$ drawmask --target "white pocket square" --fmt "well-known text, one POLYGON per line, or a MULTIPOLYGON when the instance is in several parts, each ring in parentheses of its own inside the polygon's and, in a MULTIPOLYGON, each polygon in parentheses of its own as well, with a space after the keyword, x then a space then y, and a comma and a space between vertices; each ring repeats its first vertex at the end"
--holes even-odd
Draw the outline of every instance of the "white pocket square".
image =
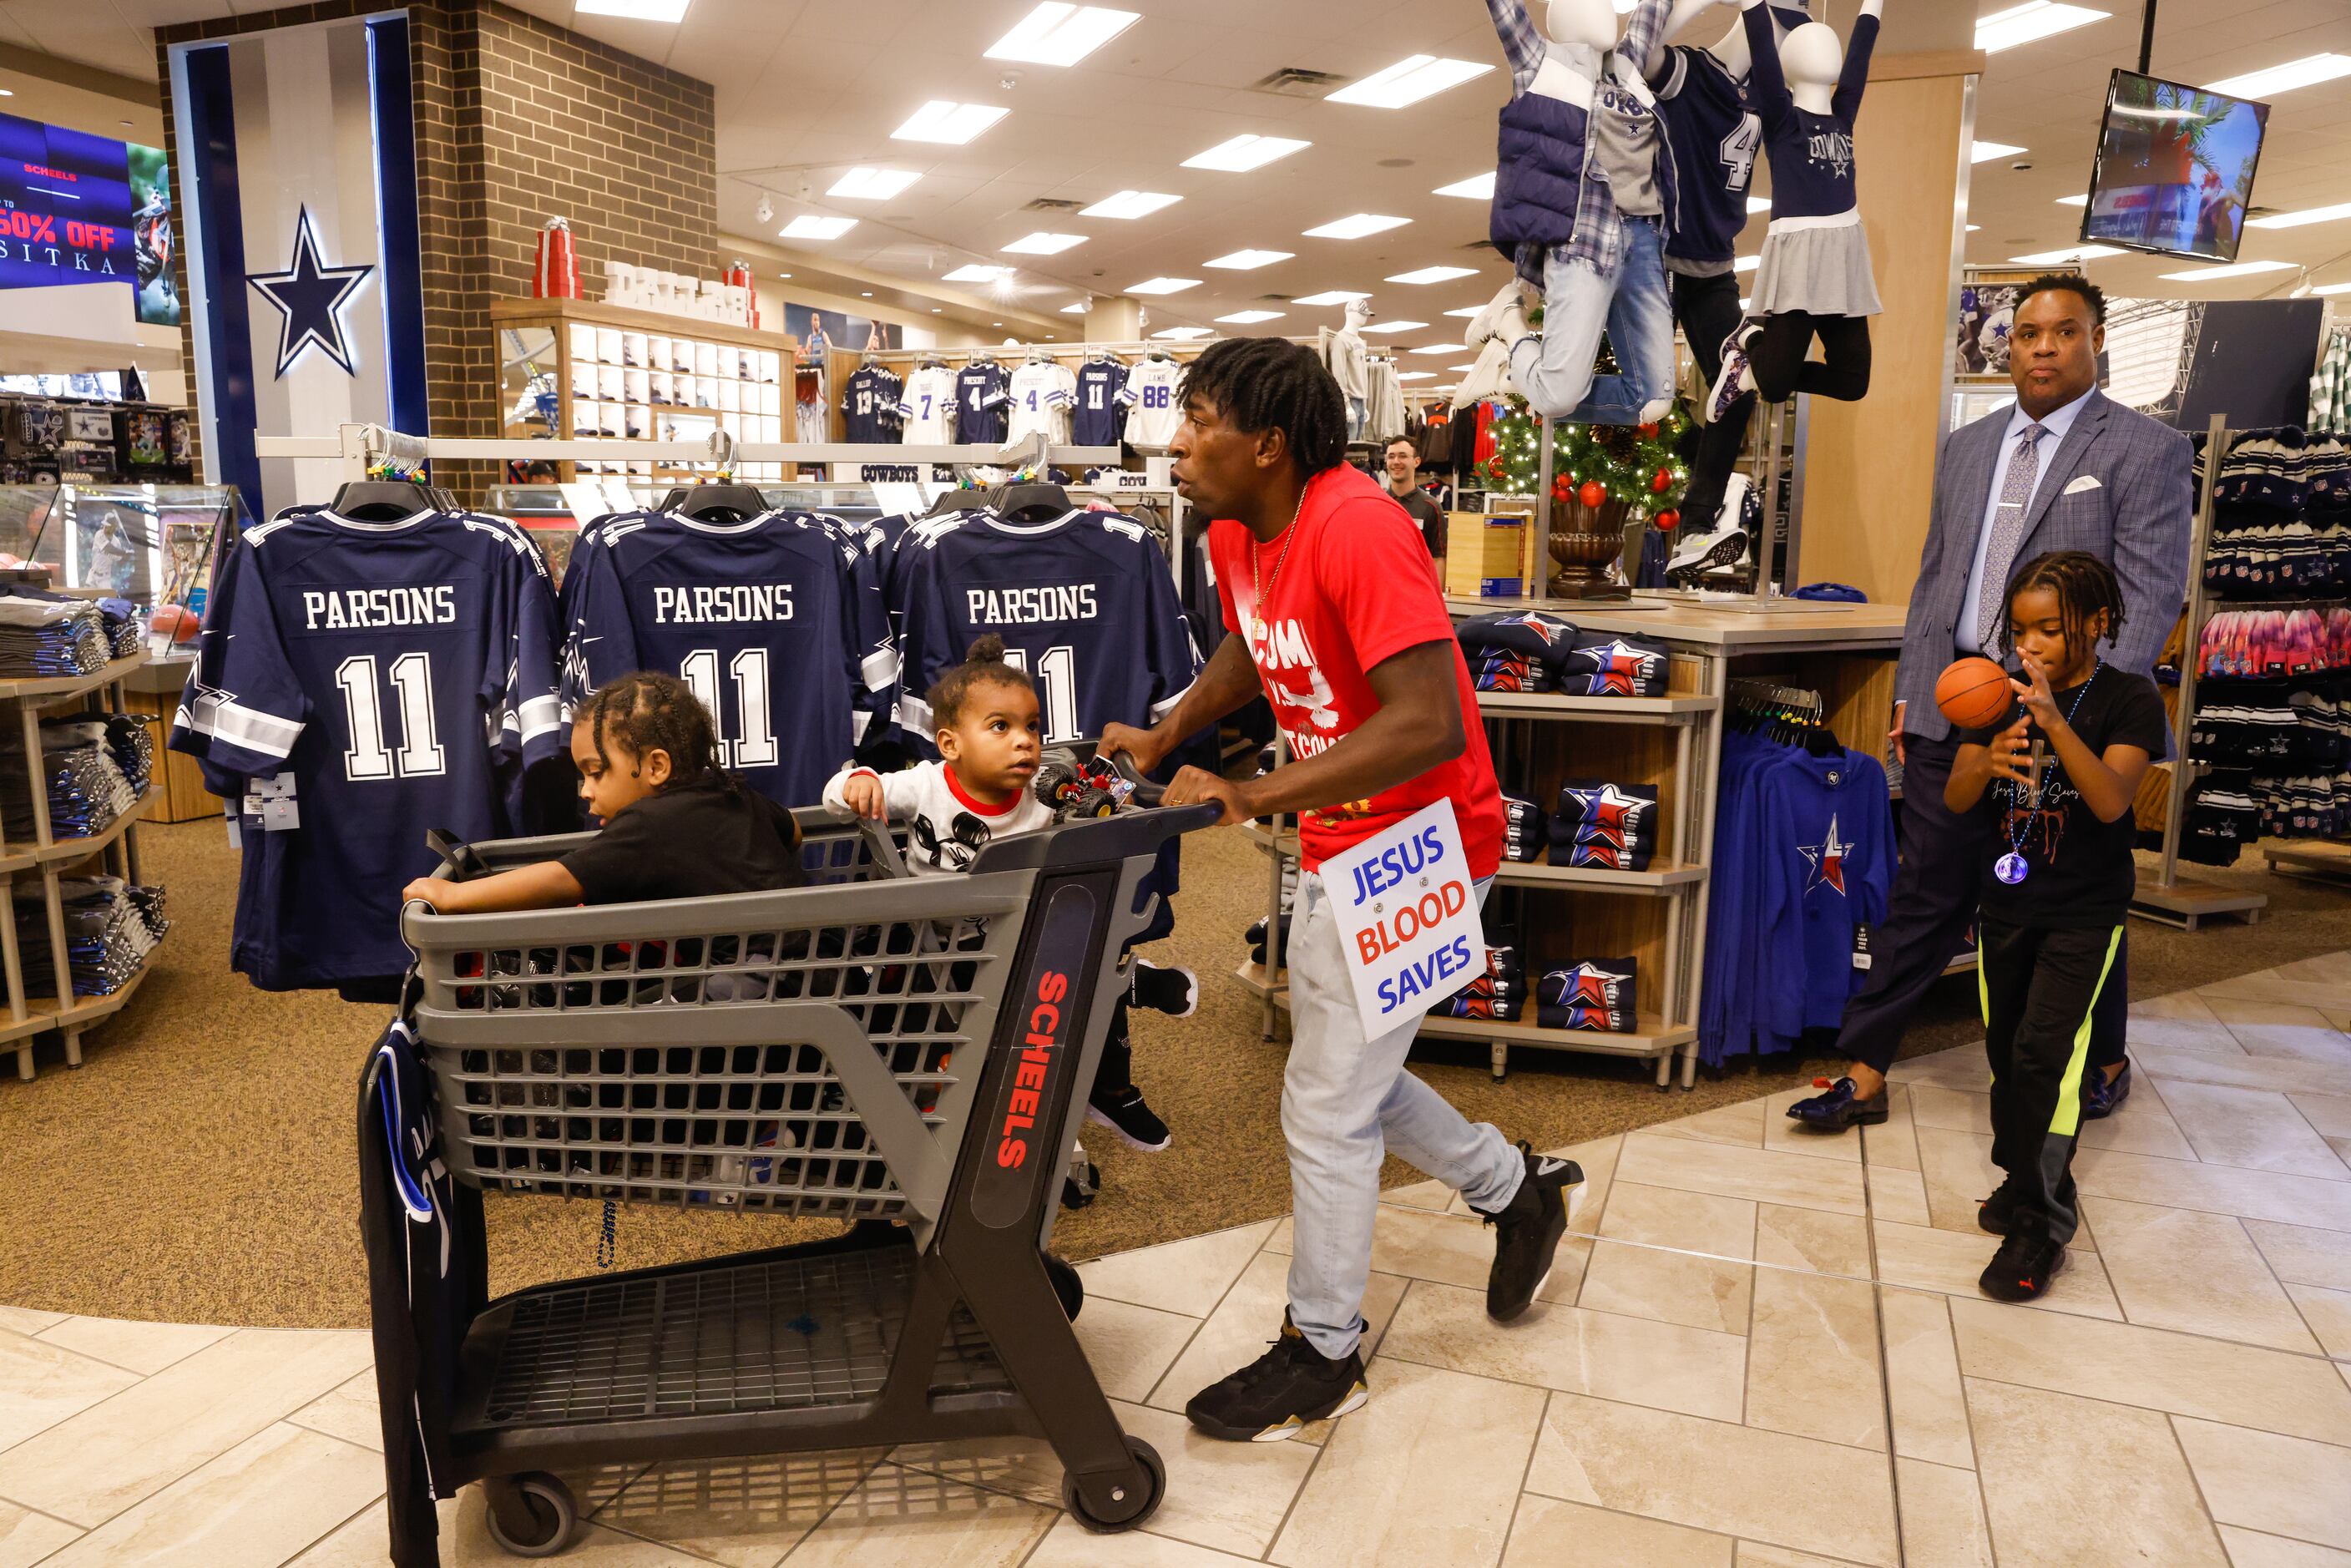
POLYGON ((2065 486, 2060 495, 2067 495, 2097 489, 2101 487, 2100 480, 2093 475, 2083 475, 2076 477, 2065 486))

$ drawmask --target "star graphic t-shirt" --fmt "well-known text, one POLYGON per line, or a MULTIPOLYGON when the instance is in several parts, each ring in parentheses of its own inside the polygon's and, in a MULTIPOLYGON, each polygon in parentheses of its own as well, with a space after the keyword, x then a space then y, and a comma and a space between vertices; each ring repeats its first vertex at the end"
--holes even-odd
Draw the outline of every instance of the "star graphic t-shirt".
MULTIPOLYGON (((2015 925, 2046 928, 2102 927, 2122 924, 2136 889, 2136 821, 2128 810, 2112 823, 2100 821, 2050 754, 2045 752, 2043 789, 2037 800, 2032 789, 1995 780, 1986 793, 1984 808, 1994 814, 1995 831, 1985 866, 1980 905, 1982 915, 2015 925), (2026 876, 2015 884, 2003 883, 1991 874, 1992 862, 2010 852, 2011 842, 2026 862, 2026 876)), ((2103 757, 2110 745, 2134 746, 2159 758, 2164 752, 2169 726, 2160 696, 2148 678, 2100 666, 2084 690, 2079 685, 2053 693, 2059 713, 2073 712, 2071 727, 2092 752, 2103 757)), ((2013 710, 2000 727, 1960 732, 1963 744, 1985 745, 2016 716, 2013 710)), ((2028 728, 2028 739, 2045 739, 2037 722, 2028 728)))
POLYGON ((1499 863, 1504 813, 1469 674, 1431 573, 1420 534, 1403 507, 1366 474, 1343 464, 1310 480, 1300 516, 1287 534, 1260 545, 1242 524, 1227 518, 1211 523, 1208 542, 1226 626, 1244 639, 1293 759, 1320 754, 1358 728, 1380 706, 1365 673, 1395 654, 1436 641, 1447 644, 1464 723, 1465 748, 1454 758, 1366 799, 1301 814, 1301 855, 1307 871, 1440 799, 1452 801, 1471 873, 1488 878, 1499 863))

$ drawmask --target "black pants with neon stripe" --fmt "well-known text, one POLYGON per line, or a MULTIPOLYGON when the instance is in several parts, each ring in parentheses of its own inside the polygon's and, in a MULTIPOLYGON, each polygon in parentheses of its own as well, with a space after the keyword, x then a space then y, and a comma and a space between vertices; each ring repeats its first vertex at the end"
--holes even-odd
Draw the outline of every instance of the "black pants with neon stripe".
POLYGON ((1991 1077, 1992 1159, 2019 1188, 2011 1232, 2041 1231, 2061 1244, 2069 1242, 2079 1224, 2070 1168, 2082 1114, 2082 1083, 2089 1066, 2094 1014, 2121 944, 2122 926, 2050 929, 2016 925, 1984 916, 1979 923, 1980 984, 1991 1077))

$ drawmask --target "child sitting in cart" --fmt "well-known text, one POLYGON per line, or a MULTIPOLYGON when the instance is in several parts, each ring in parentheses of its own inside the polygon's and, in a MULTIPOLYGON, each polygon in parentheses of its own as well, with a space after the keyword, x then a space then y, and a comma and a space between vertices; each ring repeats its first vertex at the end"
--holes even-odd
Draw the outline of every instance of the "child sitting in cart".
MULTIPOLYGON (((946 671, 927 693, 941 758, 886 775, 852 764, 826 786, 822 803, 838 817, 904 822, 908 827, 908 867, 920 876, 967 872, 987 843, 1052 826, 1056 813, 1030 792, 1040 758, 1042 727, 1038 693, 1025 670, 1008 661, 1003 639, 990 634, 973 642, 964 662, 946 671)), ((1108 1127, 1126 1145, 1146 1154, 1167 1148, 1172 1135, 1131 1080, 1131 1044, 1127 1029, 1127 997, 1119 998, 1088 1109, 1088 1120, 1108 1127)), ((1178 995, 1159 1009, 1181 1016, 1191 1011, 1197 987, 1188 970, 1154 968, 1137 962, 1133 969, 1178 995)))
POLYGON ((582 777, 579 792, 604 827, 590 842, 560 858, 462 882, 426 876, 407 883, 402 898, 425 902, 444 915, 474 914, 693 897, 797 887, 806 883, 799 830, 789 810, 754 790, 718 764, 715 727, 707 711, 685 684, 667 674, 641 671, 616 678, 596 690, 576 716, 570 750, 582 777))

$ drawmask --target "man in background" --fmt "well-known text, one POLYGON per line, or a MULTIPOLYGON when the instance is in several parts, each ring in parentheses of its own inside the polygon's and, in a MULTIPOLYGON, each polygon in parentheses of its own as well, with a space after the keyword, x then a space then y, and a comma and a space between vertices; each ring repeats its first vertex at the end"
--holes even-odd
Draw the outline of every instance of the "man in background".
POLYGON ((1443 581, 1447 521, 1444 512, 1417 483, 1418 451, 1416 443, 1407 436, 1392 437, 1384 450, 1384 466, 1388 489, 1418 526, 1435 566, 1440 587, 1443 581))

